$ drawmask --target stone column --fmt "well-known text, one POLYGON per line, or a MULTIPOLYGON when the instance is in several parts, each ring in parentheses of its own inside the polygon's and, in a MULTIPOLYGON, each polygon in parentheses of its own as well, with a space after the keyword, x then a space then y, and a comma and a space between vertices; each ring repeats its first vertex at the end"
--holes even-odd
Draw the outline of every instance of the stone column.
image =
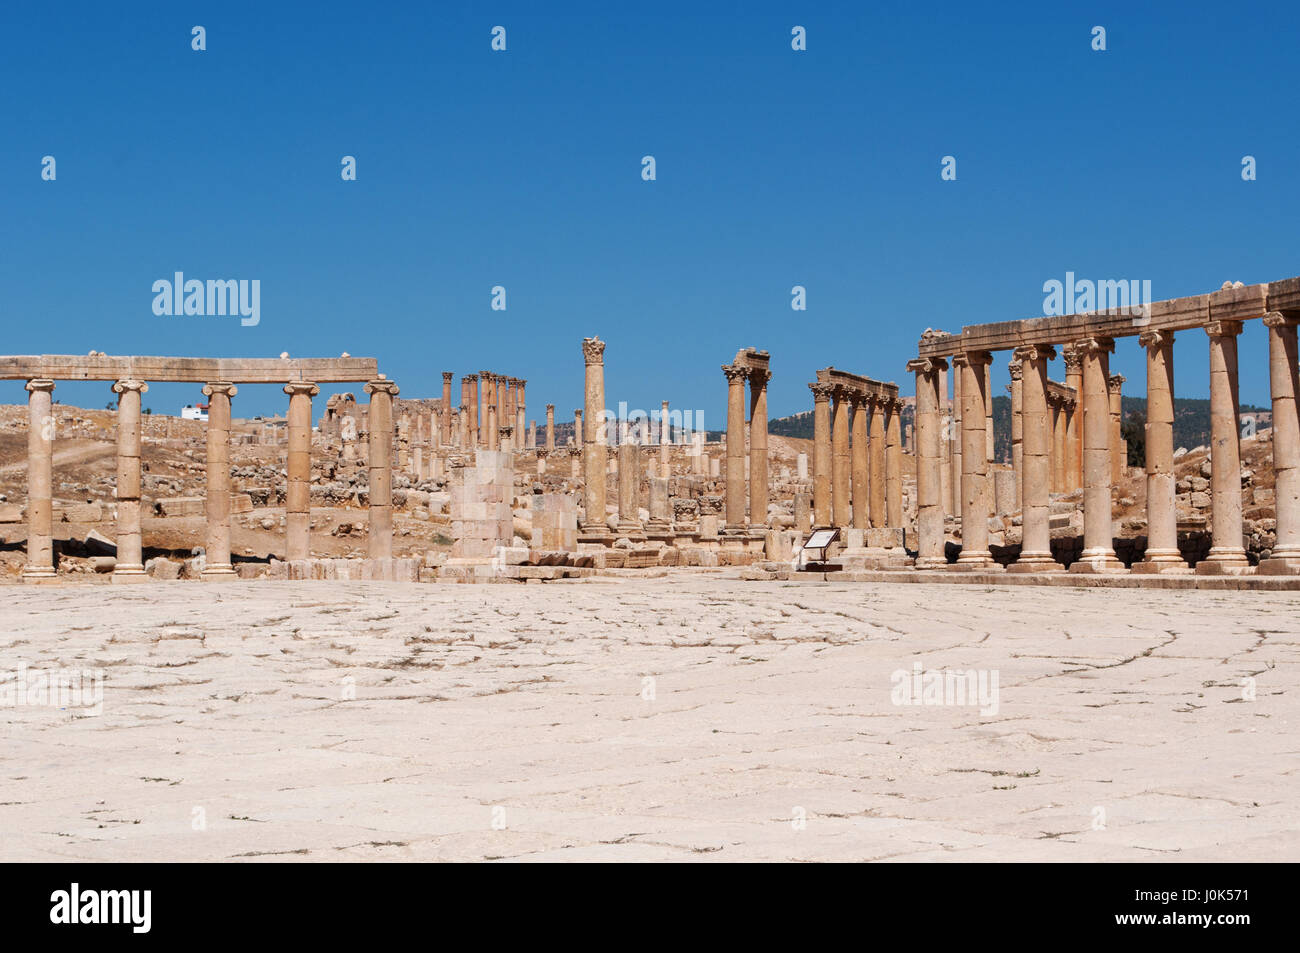
POLYGON ((749 527, 766 526, 769 495, 767 384, 771 376, 770 370, 753 368, 748 374, 751 401, 749 439, 749 527))
POLYGON ((960 355, 955 355, 952 360, 953 382, 952 418, 950 428, 950 438, 951 484, 953 505, 950 511, 954 516, 960 517, 963 507, 963 495, 962 486, 963 478, 962 445, 963 440, 961 383, 963 374, 959 362, 960 355))
POLYGON ((1019 572, 1055 571, 1062 568, 1053 560, 1050 544, 1049 449, 1051 436, 1049 407, 1047 402, 1048 362, 1055 357, 1055 350, 1050 345, 1017 348, 1013 354, 1022 367, 1023 486, 1022 493, 1022 551, 1012 570, 1019 572))
POLYGON ((1066 424, 1068 408, 1066 399, 1058 393, 1052 401, 1052 415, 1051 480, 1055 493, 1065 493, 1065 478, 1066 424))
POLYGON ((808 384, 814 399, 813 501, 813 521, 816 527, 828 527, 832 525, 831 473, 832 463, 830 404, 834 388, 827 384, 817 382, 808 384))
POLYGON ((1008 366, 1010 379, 1012 456, 1012 466, 1015 477, 1016 495, 1015 506, 1021 509, 1024 505, 1023 431, 1023 387, 1022 378, 1023 366, 1019 357, 1013 357, 1008 366))
POLYGON ((596 337, 584 338, 582 346, 585 364, 585 424, 582 439, 584 454, 585 481, 584 492, 585 517, 582 529, 587 535, 608 536, 606 521, 606 431, 604 415, 605 395, 603 372, 603 355, 606 345, 596 337))
POLYGON ((115 584, 146 580, 142 554, 141 511, 141 397, 149 385, 141 380, 125 379, 114 383, 111 390, 118 395, 117 424, 118 447, 116 488, 117 512, 117 555, 113 578, 115 584))
MULTIPOLYGON (((206 478, 206 520, 205 565, 199 577, 204 581, 227 581, 236 578, 231 559, 231 495, 229 441, 231 422, 231 402, 238 389, 231 382, 211 382, 202 389, 209 400, 207 429, 206 478)), ((310 397, 306 406, 310 414, 310 397)))
POLYGON ((56 382, 48 379, 32 379, 25 385, 29 395, 28 464, 27 474, 28 494, 28 525, 27 562, 22 573, 23 582, 34 583, 52 581, 56 578, 53 557, 52 461, 56 422, 52 412, 52 393, 56 382))
POLYGON ((940 380, 946 381, 947 363, 941 359, 918 359, 909 363, 908 369, 916 373, 915 438, 917 469, 917 556, 915 565, 918 570, 945 567, 944 507, 941 502, 943 483, 942 477, 943 459, 941 448, 943 425, 940 380))
POLYGON ((1122 433, 1122 386, 1127 378, 1117 374, 1108 376, 1108 384, 1110 408, 1111 444, 1111 484, 1118 486, 1123 477, 1127 464, 1125 442, 1122 433))
POLYGON ((515 423, 516 433, 523 434, 526 420, 526 404, 525 395, 526 379, 516 379, 516 385, 515 398, 516 402, 515 409, 515 423))
POLYGON ((514 428, 510 426, 504 426, 499 428, 499 437, 498 444, 500 452, 511 453, 515 450, 513 437, 514 433, 514 428))
POLYGON ((886 525, 892 528, 903 528, 902 485, 901 414, 903 406, 902 401, 895 397, 889 400, 886 406, 885 433, 885 503, 886 525))
POLYGON ((1260 573, 1294 573, 1300 570, 1300 419, 1297 414, 1297 323, 1300 319, 1300 312, 1271 312, 1263 317, 1269 336, 1270 381, 1273 417, 1273 463, 1276 481, 1275 500, 1276 524, 1276 542, 1269 558, 1261 562, 1260 573))
POLYGON ((849 435, 849 415, 852 397, 846 390, 836 387, 832 429, 832 514, 835 527, 845 528, 851 526, 850 481, 851 469, 849 435))
POLYGON ((529 422, 528 429, 527 448, 530 450, 537 450, 537 438, 536 431, 537 425, 535 420, 529 422))
POLYGON ((847 397, 852 409, 850 461, 851 465, 852 527, 856 529, 866 529, 870 527, 870 475, 868 429, 869 400, 866 394, 851 394, 847 397))
POLYGON ((486 425, 481 429, 481 441, 489 451, 495 451, 499 449, 499 432, 497 396, 497 382, 495 377, 483 371, 481 378, 483 387, 484 403, 483 411, 486 425))
POLYGON ((637 537, 643 535, 643 527, 639 517, 638 493, 639 485, 639 448, 634 442, 624 442, 617 447, 618 471, 618 519, 616 525, 616 533, 621 536, 637 537))
POLYGON ((1206 560, 1198 565, 1198 571, 1211 572, 1244 568, 1248 563, 1243 544, 1243 526, 1240 469, 1237 337, 1243 328, 1240 321, 1213 321, 1205 327, 1210 340, 1212 547, 1206 560))
POLYGON ((472 374, 467 377, 469 383, 468 398, 469 408, 468 429, 471 447, 479 447, 483 445, 483 441, 480 424, 480 393, 479 378, 477 374, 472 374))
POLYGON ((545 449, 551 451, 555 449, 555 433, 554 404, 546 404, 546 428, 545 449))
POLYGON ((575 409, 574 416, 574 436, 573 445, 577 447, 580 451, 583 449, 584 441, 584 436, 582 416, 583 412, 581 409, 575 409))
POLYGON ((666 480, 671 477, 670 451, 671 443, 671 428, 669 412, 669 403, 666 399, 661 405, 660 437, 659 444, 659 455, 660 477, 666 480))
POLYGON ((1147 417, 1145 431, 1146 500, 1147 510, 1147 545, 1144 560, 1132 568, 1138 572, 1156 572, 1188 569, 1178 549, 1173 458, 1173 348, 1174 334, 1168 331, 1149 331, 1139 335, 1138 341, 1146 350, 1147 398, 1147 417))
POLYGON ((1075 406, 1067 417, 1066 426, 1065 469, 1066 476, 1065 485, 1066 492, 1072 492, 1083 487, 1082 464, 1082 423, 1083 389, 1082 355, 1072 343, 1061 350, 1066 369, 1066 385, 1075 391, 1075 406))
POLYGON ((286 506, 286 560, 302 560, 310 557, 310 522, 311 444, 312 398, 319 393, 319 386, 309 382, 292 382, 284 386, 284 392, 290 396, 287 424, 288 438, 286 506))
POLYGON ((958 558, 958 565, 963 568, 986 569, 994 566, 988 546, 991 495, 988 485, 987 426, 985 388, 986 379, 985 371, 993 359, 988 351, 968 351, 955 358, 954 365, 960 367, 962 408, 962 550, 958 558))
POLYGON ((452 405, 451 394, 454 372, 442 372, 443 384, 441 423, 441 436, 440 441, 442 446, 450 446, 452 439, 452 405))
POLYGON ((398 385, 382 376, 369 382, 363 388, 370 397, 369 418, 369 495, 368 516, 369 524, 368 557, 372 559, 390 559, 392 555, 393 533, 391 452, 393 436, 392 400, 399 392, 398 385))
POLYGON ((992 494, 992 485, 991 466, 995 458, 995 448, 993 418, 991 372, 991 362, 984 367, 984 378, 983 382, 985 399, 984 418, 986 433, 986 458, 990 467, 988 482, 991 500, 992 494))
MULTIPOLYGON (((949 390, 946 358, 942 359, 943 369, 938 374, 939 389, 936 421, 939 427, 940 479, 940 488, 939 495, 941 514, 954 513, 958 510, 953 490, 954 485, 952 470, 952 409, 948 399, 949 390)), ((920 442, 918 437, 917 441, 918 447, 920 442)))
POLYGON ((744 393, 747 370, 743 365, 730 364, 721 366, 728 383, 728 404, 726 446, 725 496, 725 529, 730 532, 743 532, 745 528, 745 512, 746 492, 744 467, 745 451, 744 393))
POLYGON ((887 525, 886 494, 886 439, 885 430, 886 398, 873 398, 870 402, 869 443, 870 501, 870 523, 872 527, 879 528, 887 525))
POLYGON ((1111 338, 1098 337, 1084 340, 1077 345, 1082 354, 1083 389, 1084 549, 1079 560, 1071 565, 1071 571, 1080 572, 1122 570, 1123 566, 1114 554, 1111 501, 1110 406, 1108 390, 1108 357, 1115 347, 1111 338))

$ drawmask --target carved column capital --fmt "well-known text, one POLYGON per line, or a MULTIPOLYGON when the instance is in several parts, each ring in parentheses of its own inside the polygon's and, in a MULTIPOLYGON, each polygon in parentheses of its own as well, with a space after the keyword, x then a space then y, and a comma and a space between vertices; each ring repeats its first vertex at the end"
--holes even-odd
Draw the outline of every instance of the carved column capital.
POLYGON ((1223 319, 1225 320, 1212 320, 1205 325, 1206 334, 1211 338, 1234 337, 1242 332, 1242 321, 1223 319))
POLYGON ((128 391, 137 391, 142 394, 148 391, 148 383, 143 381, 134 379, 124 379, 114 382, 111 386, 112 391, 117 394, 121 394, 128 391))
POLYGON ((1138 343, 1143 347, 1149 350, 1162 348, 1167 344, 1172 343, 1174 339, 1174 332, 1166 330, 1153 330, 1141 333, 1138 337, 1138 343))
POLYGON ((25 389, 30 392, 39 392, 37 391, 52 392, 55 388, 55 381, 48 379, 31 379, 25 383, 25 389))
POLYGON ((594 364, 603 364, 603 354, 606 346, 605 342, 600 341, 598 337, 583 338, 582 346, 585 363, 589 365, 594 364))
POLYGON ((210 382, 202 388, 202 393, 206 396, 210 397, 218 394, 223 395, 229 398, 233 398, 237 393, 237 388, 235 384, 228 382, 210 382))
POLYGON ((380 394, 386 394, 390 396, 396 396, 399 392, 399 387, 395 382, 384 378, 381 378, 367 382, 364 386, 364 392, 369 395, 380 394))
POLYGON ((815 382, 808 385, 813 395, 815 403, 821 403, 828 402, 833 395, 835 389, 832 385, 821 382, 815 382))

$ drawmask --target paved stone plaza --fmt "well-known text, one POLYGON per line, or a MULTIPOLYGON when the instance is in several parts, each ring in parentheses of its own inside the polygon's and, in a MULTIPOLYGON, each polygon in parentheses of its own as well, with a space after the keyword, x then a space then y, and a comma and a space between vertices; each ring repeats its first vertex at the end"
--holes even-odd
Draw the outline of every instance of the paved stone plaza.
POLYGON ((710 860, 1253 861, 1298 859, 1297 684, 1300 630, 1290 593, 739 581, 732 570, 690 570, 635 577, 601 576, 540 586, 282 582, 6 588, 0 639, 4 669, 104 671, 103 713, 93 717, 35 705, 0 707, 0 860, 710 860), (997 713, 981 714, 977 705, 897 705, 895 671, 910 672, 974 669, 998 677, 997 713))

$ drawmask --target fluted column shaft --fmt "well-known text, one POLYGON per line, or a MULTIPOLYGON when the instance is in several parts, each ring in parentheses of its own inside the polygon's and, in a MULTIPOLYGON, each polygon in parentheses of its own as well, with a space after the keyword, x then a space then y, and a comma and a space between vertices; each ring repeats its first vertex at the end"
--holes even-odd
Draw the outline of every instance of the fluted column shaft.
POLYGON ((33 379, 25 385, 29 395, 28 448, 27 476, 28 492, 28 524, 27 561, 21 577, 26 582, 37 583, 56 579, 53 556, 52 456, 56 425, 52 412, 52 393, 56 382, 48 379, 33 379))
POLYGON ((203 388, 209 404, 206 438, 206 533, 205 565, 200 577, 205 581, 221 581, 235 577, 231 556, 231 495, 229 441, 232 409, 231 400, 237 393, 236 385, 228 382, 211 382, 203 388))

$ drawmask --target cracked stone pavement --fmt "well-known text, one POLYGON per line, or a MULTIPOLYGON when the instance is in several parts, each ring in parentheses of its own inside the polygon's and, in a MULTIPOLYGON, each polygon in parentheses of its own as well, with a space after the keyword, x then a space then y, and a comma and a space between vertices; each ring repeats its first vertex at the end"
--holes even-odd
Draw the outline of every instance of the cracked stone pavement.
POLYGON ((0 604, 0 682, 20 669, 96 668, 105 674, 102 714, 35 706, 0 706, 0 861, 443 860, 1167 861, 1300 860, 1297 708, 1300 642, 1294 595, 1276 593, 758 582, 694 570, 533 586, 286 582, 6 588, 0 604), (1000 685, 996 714, 970 706, 895 706, 891 673, 922 668, 996 671, 1000 685))

